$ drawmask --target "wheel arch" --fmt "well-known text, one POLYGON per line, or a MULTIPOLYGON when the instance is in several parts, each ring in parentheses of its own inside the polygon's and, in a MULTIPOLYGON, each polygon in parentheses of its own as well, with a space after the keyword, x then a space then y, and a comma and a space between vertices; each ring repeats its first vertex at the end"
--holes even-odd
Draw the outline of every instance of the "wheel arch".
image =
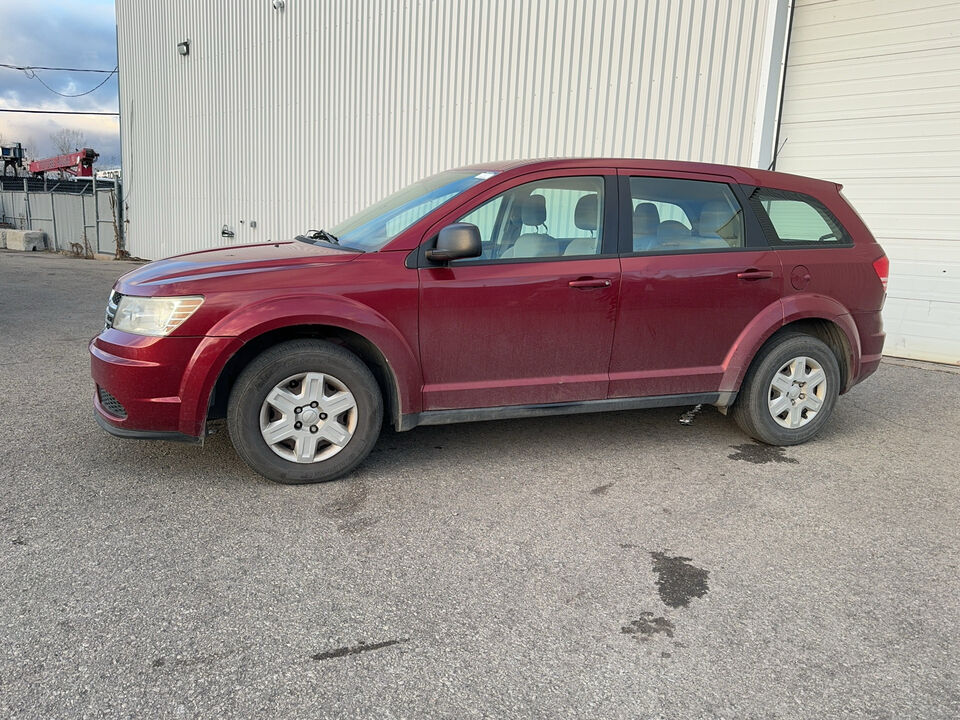
POLYGON ((749 369, 756 361, 767 344, 784 333, 793 331, 810 335, 823 341, 835 354, 841 373, 841 394, 845 392, 854 384, 859 372, 861 348, 858 331, 851 315, 840 303, 830 297, 814 295, 797 295, 783 300, 779 322, 773 322, 772 314, 769 310, 759 316, 746 328, 727 358, 725 374, 722 381, 721 390, 738 392, 749 369))
POLYGON ((841 392, 845 392, 850 387, 853 374, 853 356, 850 341, 846 334, 836 322, 823 318, 802 318, 786 324, 772 336, 772 339, 788 332, 798 332, 818 338, 826 344, 832 351, 837 361, 841 376, 841 392))
POLYGON ((226 417, 227 402, 234 383, 246 366, 264 351, 280 343, 297 339, 314 339, 323 340, 343 346, 357 356, 371 371, 383 396, 387 416, 394 425, 398 423, 402 405, 397 377, 386 356, 375 343, 360 333, 337 325, 305 323, 281 326, 258 334, 248 340, 224 363, 210 392, 206 408, 206 420, 226 417))
POLYGON ((221 415, 233 381, 251 359, 268 347, 284 340, 307 337, 329 340, 345 346, 356 354, 371 369, 383 393, 386 415, 397 425, 401 415, 420 412, 422 377, 418 354, 400 329, 378 311, 353 299, 337 295, 297 293, 240 307, 225 316, 208 331, 208 340, 227 343, 206 349, 202 356, 194 358, 180 388, 180 429, 186 434, 197 436, 203 434, 206 421, 221 415))

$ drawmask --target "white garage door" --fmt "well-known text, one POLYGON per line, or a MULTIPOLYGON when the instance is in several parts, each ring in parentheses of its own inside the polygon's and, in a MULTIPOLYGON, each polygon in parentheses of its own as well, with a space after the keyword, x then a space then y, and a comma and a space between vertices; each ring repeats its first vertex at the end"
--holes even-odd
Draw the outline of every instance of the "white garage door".
POLYGON ((887 337, 885 352, 895 356, 960 364, 960 4, 954 0, 833 0, 802 0, 796 3, 788 56, 780 138, 783 145, 775 169, 841 182, 847 197, 864 218, 891 260, 889 292, 884 314, 887 337))

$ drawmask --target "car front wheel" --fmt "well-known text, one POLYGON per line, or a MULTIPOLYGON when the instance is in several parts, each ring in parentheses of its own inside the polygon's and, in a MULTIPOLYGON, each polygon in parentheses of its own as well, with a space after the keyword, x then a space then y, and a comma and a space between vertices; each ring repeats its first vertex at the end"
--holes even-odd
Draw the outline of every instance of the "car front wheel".
POLYGON ((354 469, 371 451, 379 434, 383 413, 382 397, 372 373, 356 356, 344 348, 326 341, 304 339, 285 342, 271 348, 254 359, 239 376, 231 392, 228 410, 228 428, 234 447, 251 468, 271 480, 286 484, 316 483, 335 479, 354 469))
POLYGON ((782 446, 800 444, 810 439, 820 431, 829 418, 839 393, 841 378, 838 362, 832 350, 818 338, 800 333, 786 333, 773 339, 766 344, 747 373, 732 412, 734 418, 743 431, 755 439, 771 445, 782 446))

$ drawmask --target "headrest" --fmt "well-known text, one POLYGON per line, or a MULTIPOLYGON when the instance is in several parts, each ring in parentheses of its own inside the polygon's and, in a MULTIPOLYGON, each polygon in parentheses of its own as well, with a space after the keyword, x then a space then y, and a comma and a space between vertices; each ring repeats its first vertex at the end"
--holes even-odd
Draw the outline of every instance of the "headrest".
POLYGON ((657 234, 658 227, 660 223, 659 211, 655 205, 651 203, 641 203, 635 208, 633 216, 633 234, 639 236, 652 236, 657 234))
POLYGON ((672 240, 683 240, 691 237, 691 230, 682 223, 674 220, 670 220, 660 223, 657 235, 660 240, 664 242, 668 242, 672 240))
POLYGON ((537 226, 546 223, 546 212, 545 197, 541 195, 530 195, 523 203, 521 207, 521 220, 524 225, 533 226, 537 226))
POLYGON ((599 206, 597 193, 592 193, 581 197, 576 204, 574 221, 577 228, 583 230, 592 231, 596 231, 598 227, 598 212, 599 206))
POLYGON ((698 233, 702 236, 714 235, 723 236, 730 235, 729 230, 724 228, 730 221, 734 214, 728 204, 722 201, 709 201, 702 206, 699 219, 698 233))

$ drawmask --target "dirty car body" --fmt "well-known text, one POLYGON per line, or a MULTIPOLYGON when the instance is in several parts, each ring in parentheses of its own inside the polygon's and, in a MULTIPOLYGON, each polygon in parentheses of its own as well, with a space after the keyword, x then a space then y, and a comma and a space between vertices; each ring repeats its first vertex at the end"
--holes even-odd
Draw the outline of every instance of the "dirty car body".
POLYGON ((888 266, 882 250, 835 183, 754 169, 694 163, 621 159, 578 159, 498 163, 449 171, 407 188, 330 230, 291 241, 202 251, 151 263, 120 278, 110 295, 105 328, 90 344, 96 418, 106 430, 121 437, 202 440, 212 419, 227 417, 235 447, 256 470, 280 482, 308 482, 335 478, 363 461, 384 419, 401 431, 424 424, 706 403, 732 412, 742 427, 758 440, 779 445, 805 441, 821 429, 836 397, 877 370, 884 342, 881 316, 888 266))

